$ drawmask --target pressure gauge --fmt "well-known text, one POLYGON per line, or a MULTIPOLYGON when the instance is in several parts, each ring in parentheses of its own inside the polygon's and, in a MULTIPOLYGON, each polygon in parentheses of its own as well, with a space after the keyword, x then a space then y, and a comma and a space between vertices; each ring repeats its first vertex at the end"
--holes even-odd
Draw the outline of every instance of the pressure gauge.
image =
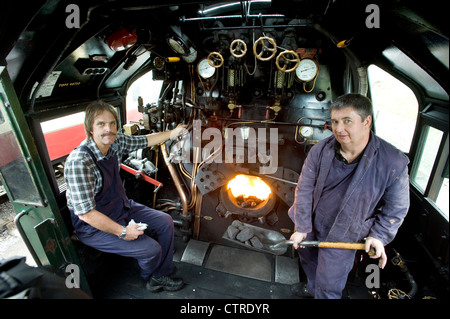
POLYGON ((215 68, 209 64, 207 58, 204 58, 200 60, 197 66, 197 71, 200 76, 205 79, 211 78, 214 74, 216 70, 216 68, 215 68))
POLYGON ((310 126, 301 126, 299 130, 300 135, 304 138, 305 138, 309 137, 313 135, 313 128, 310 126))
POLYGON ((319 69, 318 65, 313 59, 305 58, 301 60, 300 61, 295 71, 297 77, 300 81, 307 82, 312 81, 317 75, 319 71, 319 69))
POLYGON ((174 36, 168 38, 167 41, 172 50, 176 53, 183 55, 185 55, 189 53, 189 49, 187 45, 183 42, 181 38, 179 38, 174 35, 174 36))

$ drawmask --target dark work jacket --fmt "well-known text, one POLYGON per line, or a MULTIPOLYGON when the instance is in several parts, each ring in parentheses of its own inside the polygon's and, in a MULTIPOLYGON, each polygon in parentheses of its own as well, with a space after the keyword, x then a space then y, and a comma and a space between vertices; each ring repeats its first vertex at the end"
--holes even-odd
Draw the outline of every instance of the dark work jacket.
POLYGON ((295 224, 296 231, 306 233, 315 230, 330 229, 326 237, 318 240, 337 241, 359 241, 368 235, 380 240, 385 245, 392 241, 395 236, 407 213, 409 206, 409 193, 408 158, 400 151, 393 146, 371 132, 370 140, 363 153, 345 195, 341 198, 336 198, 335 205, 339 206, 338 214, 335 219, 321 219, 314 223, 315 209, 320 199, 325 182, 335 154, 334 144, 336 140, 333 135, 321 141, 312 147, 303 166, 295 192, 295 200, 293 206, 289 209, 288 214, 295 224))

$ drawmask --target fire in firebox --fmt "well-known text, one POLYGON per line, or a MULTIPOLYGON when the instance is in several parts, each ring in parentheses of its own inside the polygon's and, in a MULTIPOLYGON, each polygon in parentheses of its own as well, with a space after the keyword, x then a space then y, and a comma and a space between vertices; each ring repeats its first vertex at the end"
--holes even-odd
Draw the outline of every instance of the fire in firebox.
POLYGON ((238 175, 228 183, 227 187, 231 192, 236 202, 240 207, 245 208, 255 208, 261 203, 267 200, 270 195, 271 191, 270 187, 259 177, 240 174, 238 175))

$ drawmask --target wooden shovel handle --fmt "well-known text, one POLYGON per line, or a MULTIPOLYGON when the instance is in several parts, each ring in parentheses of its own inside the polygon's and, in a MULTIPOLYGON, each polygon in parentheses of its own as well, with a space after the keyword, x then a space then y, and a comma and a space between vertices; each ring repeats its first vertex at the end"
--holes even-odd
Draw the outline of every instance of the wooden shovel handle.
MULTIPOLYGON (((321 241, 323 242, 319 242, 318 247, 323 248, 333 248, 344 249, 361 250, 365 250, 365 244, 363 243, 343 242, 331 242, 321 241)), ((375 255, 375 251, 372 247, 368 254, 371 256, 375 255)))

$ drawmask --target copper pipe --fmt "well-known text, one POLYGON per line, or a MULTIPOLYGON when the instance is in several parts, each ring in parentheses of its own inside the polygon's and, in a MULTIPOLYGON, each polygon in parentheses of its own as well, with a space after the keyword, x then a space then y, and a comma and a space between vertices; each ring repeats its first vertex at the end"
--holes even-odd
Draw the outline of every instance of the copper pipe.
POLYGON ((161 151, 165 162, 169 170, 169 172, 175 184, 175 186, 180 197, 182 206, 182 212, 183 216, 188 216, 188 207, 187 198, 185 193, 182 187, 180 180, 176 171, 174 167, 170 161, 167 149, 165 143, 161 143, 163 144, 160 144, 161 148, 161 151))
POLYGON ((199 238, 200 231, 201 217, 202 197, 201 194, 199 197, 198 195, 195 202, 194 219, 194 232, 193 237, 198 240, 199 238))

